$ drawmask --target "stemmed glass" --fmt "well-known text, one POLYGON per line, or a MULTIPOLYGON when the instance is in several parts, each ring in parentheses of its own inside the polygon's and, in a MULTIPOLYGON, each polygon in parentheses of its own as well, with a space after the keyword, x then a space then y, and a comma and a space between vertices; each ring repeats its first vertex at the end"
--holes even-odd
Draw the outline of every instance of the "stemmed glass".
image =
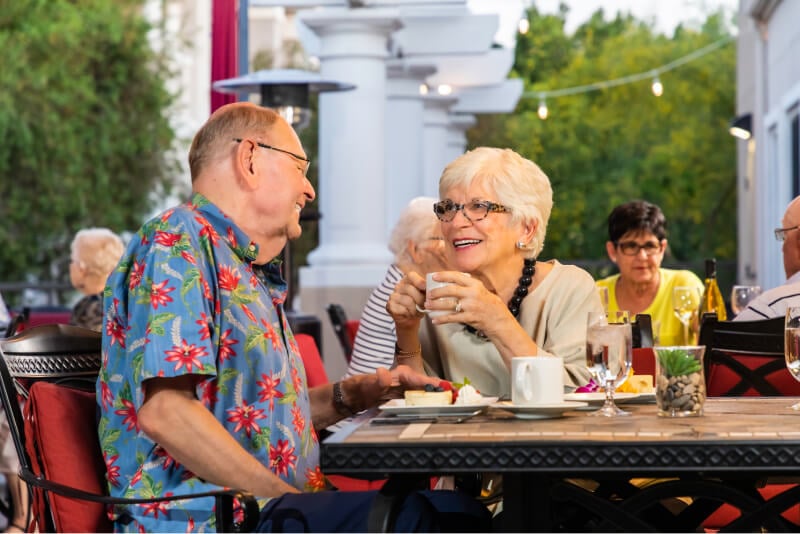
POLYGON ((674 286, 672 298, 673 306, 673 310, 683 326, 683 337, 682 342, 686 345, 692 345, 692 341, 690 338, 689 327, 691 318, 699 308, 701 295, 697 288, 689 286, 674 286))
POLYGON ((629 313, 624 311, 606 313, 589 312, 587 320, 586 355, 588 368, 595 382, 601 387, 605 389, 605 401, 604 406, 588 415, 609 417, 624 416, 631 414, 616 406, 614 399, 614 391, 627 380, 632 364, 632 333, 629 313))
POLYGON ((731 292, 731 309, 735 315, 739 314, 742 310, 746 308, 749 302, 759 295, 760 295, 762 291, 760 286, 742 285, 734 285, 731 292))
MULTIPOLYGON (((790 373, 796 380, 800 381, 800 307, 788 307, 786 311, 785 322, 785 345, 784 349, 786 366, 790 373)), ((800 410, 800 402, 791 406, 795 410, 800 410)))

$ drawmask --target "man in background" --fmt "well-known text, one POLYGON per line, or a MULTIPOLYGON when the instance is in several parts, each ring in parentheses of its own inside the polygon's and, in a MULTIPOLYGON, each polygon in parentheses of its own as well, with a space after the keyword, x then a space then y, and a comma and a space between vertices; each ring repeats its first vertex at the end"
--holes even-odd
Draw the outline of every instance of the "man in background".
POLYGON ((784 316, 788 307, 800 306, 800 195, 789 203, 782 219, 782 227, 775 230, 775 236, 777 240, 782 242, 782 249, 784 269, 787 279, 785 283, 763 293, 750 302, 747 307, 738 314, 734 320, 739 321, 748 321, 765 319, 784 316))

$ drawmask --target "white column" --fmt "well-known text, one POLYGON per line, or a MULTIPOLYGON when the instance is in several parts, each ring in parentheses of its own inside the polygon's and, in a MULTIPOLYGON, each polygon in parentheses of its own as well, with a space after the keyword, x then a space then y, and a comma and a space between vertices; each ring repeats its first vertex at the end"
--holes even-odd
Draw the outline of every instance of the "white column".
POLYGON ((428 196, 438 197, 438 187, 439 179, 444 168, 449 162, 447 148, 448 141, 449 111, 452 105, 458 100, 454 97, 429 94, 425 99, 424 132, 423 136, 424 144, 424 178, 422 194, 428 196))
POLYGON ((467 143, 466 131, 475 125, 477 121, 474 115, 466 114, 455 114, 451 113, 449 117, 449 122, 447 130, 447 136, 446 159, 448 163, 460 156, 466 151, 467 143))
POLYGON ((424 107, 423 96, 420 92, 420 85, 424 83, 425 78, 436 71, 432 65, 417 65, 409 66, 400 60, 391 60, 387 71, 388 79, 386 105, 385 140, 385 177, 386 191, 385 206, 386 220, 385 235, 387 239, 398 218, 400 213, 412 198, 422 195, 424 190, 424 150, 423 127, 424 107))
POLYGON ((299 17, 320 37, 320 72, 323 78, 355 84, 356 90, 334 93, 321 93, 319 99, 319 206, 321 214, 319 247, 308 255, 309 268, 301 270, 301 285, 305 287, 358 286, 376 284, 380 281, 391 258, 386 246, 384 230, 384 154, 386 79, 385 59, 387 54, 388 36, 399 27, 397 11, 388 9, 346 9, 332 8, 319 11, 303 11, 299 17))

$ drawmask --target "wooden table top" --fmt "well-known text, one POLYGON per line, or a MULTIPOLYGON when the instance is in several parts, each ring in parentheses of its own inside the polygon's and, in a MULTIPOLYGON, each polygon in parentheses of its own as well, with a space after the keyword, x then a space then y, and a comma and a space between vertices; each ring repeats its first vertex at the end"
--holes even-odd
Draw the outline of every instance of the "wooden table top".
POLYGON ((504 411, 492 408, 487 413, 457 424, 424 422, 392 425, 371 425, 369 415, 325 440, 322 446, 322 469, 332 473, 385 473, 411 471, 437 473, 481 470, 550 470, 564 472, 631 470, 663 473, 668 470, 719 470, 752 469, 774 472, 800 469, 800 413, 790 408, 799 399, 786 397, 708 398, 703 416, 680 418, 658 417, 655 405, 623 405, 632 415, 618 418, 589 417, 585 411, 570 411, 562 418, 523 421, 504 411))

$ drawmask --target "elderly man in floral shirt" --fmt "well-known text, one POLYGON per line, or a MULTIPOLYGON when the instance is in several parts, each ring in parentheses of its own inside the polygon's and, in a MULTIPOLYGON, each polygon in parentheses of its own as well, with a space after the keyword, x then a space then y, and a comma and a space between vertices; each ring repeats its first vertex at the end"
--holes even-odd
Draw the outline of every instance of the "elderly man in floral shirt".
MULTIPOLYGON (((374 406, 393 386, 419 388, 439 380, 414 373, 404 366, 309 389, 295 339, 287 323, 283 303, 287 292, 276 257, 289 239, 300 237, 299 213, 316 195, 305 174, 310 164, 293 129, 273 111, 243 102, 219 108, 196 134, 189 155, 193 189, 192 199, 144 224, 108 281, 104 299, 103 364, 98 380, 99 430, 112 495, 134 497, 194 493, 226 487, 241 488, 263 498, 260 530, 303 528, 313 531, 364 531, 373 492, 319 492, 327 486, 320 469, 317 431, 354 412, 374 406), (278 524, 278 517, 299 517, 297 525, 278 524)), ((424 492, 407 498, 397 529, 442 528, 488 529, 485 509, 467 497, 453 492, 424 492), (455 512, 465 520, 441 525, 436 524, 439 511, 455 512)), ((212 499, 193 500, 115 508, 115 528, 126 531, 207 531, 215 529, 212 499)))

